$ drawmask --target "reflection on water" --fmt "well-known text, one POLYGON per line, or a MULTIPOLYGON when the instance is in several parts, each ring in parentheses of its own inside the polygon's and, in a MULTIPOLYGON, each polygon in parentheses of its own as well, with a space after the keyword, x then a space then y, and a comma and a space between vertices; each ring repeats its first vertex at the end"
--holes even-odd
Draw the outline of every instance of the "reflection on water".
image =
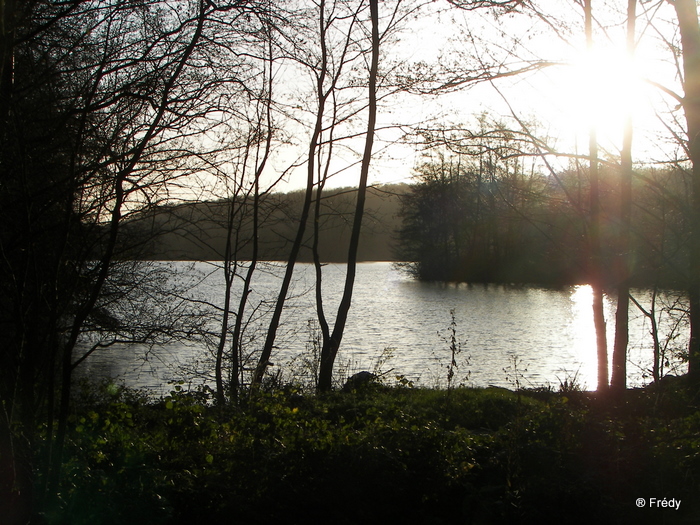
MULTIPOLYGON (((469 375, 467 384, 478 386, 493 385, 511 387, 516 376, 523 386, 559 385, 560 381, 576 377, 581 386, 594 390, 596 384, 596 351, 590 286, 578 286, 555 289, 418 282, 392 267, 391 263, 365 263, 359 265, 352 307, 337 364, 351 372, 371 368, 386 348, 391 348, 394 357, 385 367, 427 386, 444 383, 449 353, 450 312, 454 309, 457 335, 462 348, 459 378, 469 375)), ((90 359, 80 368, 80 374, 93 377, 120 376, 127 384, 161 391, 165 381, 182 377, 179 367, 203 370, 205 356, 201 349, 179 345, 151 349, 135 346, 109 349, 90 359)), ((280 364, 307 350, 309 338, 308 320, 315 317, 313 293, 313 266, 301 264, 295 273, 297 279, 285 314, 274 361, 280 364)), ((630 313, 630 347, 628 368, 630 385, 639 385, 649 381, 652 358, 652 343, 648 325, 643 315, 632 306, 630 313)), ((324 276, 324 299, 328 314, 332 316, 342 293, 344 265, 327 265, 324 276)), ((255 287, 258 300, 276 292, 281 267, 277 266, 255 287)), ((202 281, 198 288, 203 297, 220 299, 222 286, 215 272, 202 281)), ((614 325, 614 303, 608 299, 606 305, 608 340, 612 341, 614 325)), ((635 292, 642 305, 650 301, 649 293, 635 292)), ((192 266, 183 264, 182 268, 206 270, 204 263, 192 266)), ((267 325, 267 318, 257 320, 261 331, 267 325)), ((685 340, 675 340, 676 346, 682 346, 685 340)), ((263 344, 259 337, 251 346, 263 344)))
MULTIPOLYGON (((593 291, 589 285, 573 286, 570 294, 571 308, 571 318, 568 328, 572 335, 573 341, 574 357, 580 364, 577 372, 580 377, 585 379, 587 387, 593 390, 597 385, 597 359, 595 325, 592 314, 593 302, 593 291)), ((609 307, 606 312, 606 319, 610 319, 611 311, 609 307)), ((610 307, 609 302, 605 305, 610 307)))

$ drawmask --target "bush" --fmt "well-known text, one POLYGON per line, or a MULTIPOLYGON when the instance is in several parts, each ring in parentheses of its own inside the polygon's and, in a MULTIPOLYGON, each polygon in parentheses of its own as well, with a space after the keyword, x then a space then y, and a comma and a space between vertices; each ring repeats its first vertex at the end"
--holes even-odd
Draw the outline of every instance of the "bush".
POLYGON ((212 406, 209 392, 174 390, 171 395, 154 402, 124 390, 86 396, 73 417, 59 509, 43 510, 48 523, 143 523, 228 522, 233 515, 238 523, 306 523, 319 520, 337 523, 383 523, 401 521, 413 523, 511 523, 616 521, 643 521, 633 503, 637 497, 656 495, 683 499, 683 507, 673 517, 693 516, 692 495, 699 487, 700 448, 698 411, 691 407, 671 413, 657 408, 660 398, 645 391, 631 392, 627 403, 612 408, 581 392, 574 404, 561 392, 514 393, 501 388, 443 390, 384 387, 313 397, 289 387, 249 398, 244 407, 223 409, 212 406))

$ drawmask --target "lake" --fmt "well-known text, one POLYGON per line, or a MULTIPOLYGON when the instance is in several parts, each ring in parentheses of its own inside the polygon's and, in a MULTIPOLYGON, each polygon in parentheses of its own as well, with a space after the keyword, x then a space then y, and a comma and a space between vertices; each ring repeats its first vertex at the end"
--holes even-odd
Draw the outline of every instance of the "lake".
MULTIPOLYGON (((359 263, 352 306, 336 366, 341 376, 378 367, 390 380, 401 374, 418 385, 431 387, 446 384, 453 311, 456 340, 461 351, 458 355, 455 383, 473 386, 529 387, 550 385, 556 389, 562 381, 574 379, 584 388, 595 389, 597 366, 591 290, 589 286, 572 286, 559 289, 508 286, 418 282, 388 262, 359 263)), ((95 379, 109 377, 124 382, 127 386, 150 389, 158 393, 168 392, 168 381, 181 379, 196 384, 211 376, 211 355, 201 346, 178 343, 151 348, 135 345, 119 345, 95 353, 78 368, 77 376, 95 379)), ((314 270, 311 264, 297 264, 295 279, 283 318, 271 369, 289 369, 288 363, 296 358, 297 369, 302 356, 310 353, 314 336, 314 270)), ((630 307, 629 386, 638 386, 650 382, 652 360, 652 341, 649 321, 635 305, 630 307)), ((192 298, 223 305, 223 277, 213 263, 178 263, 168 263, 177 273, 179 281, 193 283, 192 298)), ((260 308, 249 329, 249 347, 252 351, 262 346, 264 329, 267 325, 266 306, 278 288, 283 265, 267 262, 258 274, 251 300, 260 308)), ((329 264, 324 267, 324 298, 328 320, 332 323, 342 290, 345 264, 329 264)), ((660 320, 662 343, 669 342, 669 348, 684 349, 687 342, 687 329, 671 334, 673 319, 663 314, 660 320)), ((606 297, 606 315, 610 353, 613 339, 615 302, 606 297)), ((635 290, 633 296, 647 309, 652 298, 649 291, 635 290)), ((669 358, 666 372, 683 373, 686 367, 674 358, 669 358)), ((659 295, 666 302, 674 301, 676 295, 669 293, 659 295)))

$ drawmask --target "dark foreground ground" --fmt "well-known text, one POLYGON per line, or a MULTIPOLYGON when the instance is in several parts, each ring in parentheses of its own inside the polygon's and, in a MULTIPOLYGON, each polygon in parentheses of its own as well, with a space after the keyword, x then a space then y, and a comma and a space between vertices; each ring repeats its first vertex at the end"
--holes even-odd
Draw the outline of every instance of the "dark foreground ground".
POLYGON ((150 402, 136 394, 111 388, 93 389, 83 395, 73 419, 59 509, 37 509, 48 523, 75 524, 296 524, 494 524, 505 523, 630 524, 700 523, 700 396, 680 379, 663 387, 629 391, 623 401, 612 403, 574 389, 513 392, 502 389, 465 389, 440 390, 370 385, 359 391, 316 397, 286 387, 247 401, 240 408, 220 410, 211 406, 207 392, 177 392, 158 402, 150 402))

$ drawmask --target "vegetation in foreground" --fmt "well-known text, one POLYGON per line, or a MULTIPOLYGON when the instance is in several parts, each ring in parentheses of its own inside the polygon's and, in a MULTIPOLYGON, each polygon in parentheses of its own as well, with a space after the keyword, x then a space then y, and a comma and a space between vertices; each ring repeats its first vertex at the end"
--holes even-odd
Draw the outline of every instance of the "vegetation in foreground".
POLYGON ((83 391, 71 419, 67 458, 58 507, 41 509, 41 522, 74 524, 165 523, 340 523, 594 523, 694 523, 700 486, 700 417, 698 392, 685 388, 680 380, 669 386, 628 392, 626 400, 614 406, 565 385, 558 391, 454 388, 443 390, 369 384, 357 391, 308 397, 292 386, 257 395, 240 408, 221 410, 211 405, 208 391, 188 392, 176 386, 171 395, 156 402, 112 385, 83 391), (681 501, 679 508, 649 508, 650 498, 681 501), (644 497, 648 505, 638 509, 636 499, 644 497))

